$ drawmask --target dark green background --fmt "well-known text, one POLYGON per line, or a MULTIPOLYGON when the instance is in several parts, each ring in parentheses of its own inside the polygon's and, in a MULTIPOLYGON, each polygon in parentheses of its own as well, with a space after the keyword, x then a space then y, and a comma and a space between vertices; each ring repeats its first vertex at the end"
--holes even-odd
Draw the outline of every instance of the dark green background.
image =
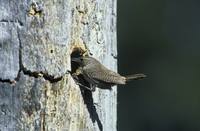
POLYGON ((143 80, 130 82, 125 86, 118 86, 118 130, 121 131, 200 131, 200 0, 122 0, 118 0, 118 69, 121 74, 144 73, 149 77, 143 80))

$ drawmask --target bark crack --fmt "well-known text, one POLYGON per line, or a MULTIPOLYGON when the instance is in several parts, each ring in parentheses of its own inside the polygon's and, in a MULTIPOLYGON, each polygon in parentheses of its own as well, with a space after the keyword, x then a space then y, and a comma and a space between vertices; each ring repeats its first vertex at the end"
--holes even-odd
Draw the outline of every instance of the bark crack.
POLYGON ((0 83, 4 83, 15 84, 17 82, 15 80, 5 79, 0 78, 0 83))
POLYGON ((0 23, 6 22, 4 23, 17 23, 21 26, 24 26, 23 22, 19 20, 12 20, 2 19, 1 18, 0 23))
MULTIPOLYGON (((27 75, 31 77, 37 78, 42 77, 46 80, 47 80, 51 83, 54 83, 59 81, 63 79, 64 76, 56 77, 52 76, 54 75, 50 75, 47 73, 45 73, 41 71, 31 71, 26 69, 26 68, 23 67, 19 69, 17 76, 14 80, 6 79, 4 79, 0 78, 0 82, 3 83, 15 84, 16 82, 20 80, 20 73, 23 72, 25 76, 26 75, 27 75)), ((69 72, 65 73, 68 74, 68 73, 69 72)))
POLYGON ((54 75, 50 75, 47 73, 45 73, 41 71, 32 71, 28 70, 24 67, 22 67, 22 70, 24 74, 35 78, 42 77, 46 80, 50 81, 52 83, 58 82, 58 81, 62 80, 63 76, 57 77, 52 76, 54 75))
POLYGON ((117 59, 117 55, 113 53, 111 53, 111 56, 115 59, 117 59))
MULTIPOLYGON (((25 74, 23 75, 27 75, 31 77, 37 78, 42 77, 46 80, 47 80, 51 83, 54 83, 59 81, 63 79, 64 75, 59 77, 56 77, 47 73, 40 71, 34 71, 28 70, 28 69, 24 67, 22 60, 22 45, 21 41, 19 28, 17 28, 17 32, 19 43, 19 57, 18 55, 19 59, 19 70, 15 79, 14 80, 8 79, 4 79, 0 78, 0 84, 1 82, 4 83, 14 84, 20 80, 20 75, 22 71, 25 74)), ((69 74, 70 71, 68 71, 64 74, 69 74)), ((8 22, 7 20, 3 20, 4 22, 8 22)), ((0 21, 1 23, 2 21, 2 20, 0 21)))
MULTIPOLYGON (((45 119, 46 115, 45 111, 46 113, 47 99, 45 99, 44 102, 44 107, 46 107, 42 110, 41 115, 41 131, 45 131, 45 126, 46 122, 45 119)), ((44 91, 44 98, 47 98, 47 87, 44 91)))

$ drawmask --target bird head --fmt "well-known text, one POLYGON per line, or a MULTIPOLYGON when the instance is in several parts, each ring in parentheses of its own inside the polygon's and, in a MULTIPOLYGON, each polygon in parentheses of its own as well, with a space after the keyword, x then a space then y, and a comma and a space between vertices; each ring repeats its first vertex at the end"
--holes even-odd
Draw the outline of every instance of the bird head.
POLYGON ((76 62, 77 63, 81 66, 83 66, 81 67, 94 63, 92 62, 97 62, 95 61, 97 60, 91 57, 87 57, 89 56, 85 57, 72 58, 72 62, 76 62))

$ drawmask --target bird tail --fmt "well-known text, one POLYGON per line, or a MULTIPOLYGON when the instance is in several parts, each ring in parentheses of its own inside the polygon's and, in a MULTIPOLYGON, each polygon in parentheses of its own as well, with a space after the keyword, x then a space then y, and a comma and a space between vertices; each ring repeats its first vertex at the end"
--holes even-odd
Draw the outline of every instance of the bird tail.
POLYGON ((146 77, 146 75, 142 74, 135 74, 127 76, 126 77, 127 82, 128 81, 132 80, 136 80, 141 79, 146 77))

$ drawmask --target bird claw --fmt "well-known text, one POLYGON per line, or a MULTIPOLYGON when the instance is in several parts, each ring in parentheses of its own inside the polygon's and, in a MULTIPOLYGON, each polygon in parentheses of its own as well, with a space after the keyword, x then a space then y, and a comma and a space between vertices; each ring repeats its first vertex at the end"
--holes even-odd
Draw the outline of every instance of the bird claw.
POLYGON ((82 87, 83 87, 88 90, 92 92, 94 92, 96 90, 95 87, 91 87, 91 88, 80 83, 76 81, 76 84, 82 87))

